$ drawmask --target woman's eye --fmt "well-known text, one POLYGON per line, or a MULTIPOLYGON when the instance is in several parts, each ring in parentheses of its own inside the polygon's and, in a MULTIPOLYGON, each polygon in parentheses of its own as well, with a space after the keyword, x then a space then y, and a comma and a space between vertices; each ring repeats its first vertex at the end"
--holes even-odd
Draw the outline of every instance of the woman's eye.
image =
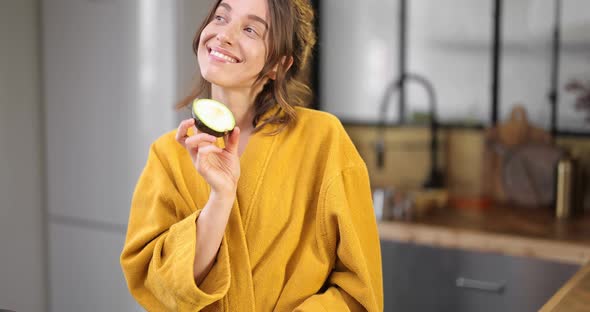
POLYGON ((257 33, 255 29, 251 27, 247 27, 244 29, 247 33, 252 34, 256 34, 257 36, 257 33))
POLYGON ((225 18, 223 16, 219 15, 215 15, 214 18, 215 20, 221 22, 225 21, 225 18))

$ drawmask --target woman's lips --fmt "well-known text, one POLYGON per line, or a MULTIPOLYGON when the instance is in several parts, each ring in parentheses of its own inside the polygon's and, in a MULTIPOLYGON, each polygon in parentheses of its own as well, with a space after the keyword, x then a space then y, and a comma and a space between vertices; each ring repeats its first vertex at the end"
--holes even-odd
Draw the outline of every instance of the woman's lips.
POLYGON ((208 48, 209 54, 209 56, 216 60, 221 61, 227 63, 239 63, 240 61, 238 58, 230 54, 229 52, 214 48, 210 48, 209 50, 208 48))

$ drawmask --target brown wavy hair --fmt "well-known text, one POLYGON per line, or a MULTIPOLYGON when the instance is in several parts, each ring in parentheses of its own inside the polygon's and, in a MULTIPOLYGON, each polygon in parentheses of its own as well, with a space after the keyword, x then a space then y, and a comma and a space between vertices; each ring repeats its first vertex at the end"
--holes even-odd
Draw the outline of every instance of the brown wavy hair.
MULTIPOLYGON (((313 25, 314 19, 314 12, 308 0, 268 0, 268 4, 270 16, 269 39, 269 49, 265 65, 257 78, 254 85, 262 83, 265 77, 277 66, 276 80, 269 79, 255 99, 255 116, 253 121, 254 131, 258 131, 268 124, 276 124, 280 126, 272 134, 277 133, 296 121, 296 114, 294 106, 306 106, 307 101, 311 98, 311 90, 305 83, 306 68, 316 41, 316 36, 313 25), (280 108, 273 115, 261 120, 262 116, 276 105, 280 108), (293 58, 292 66, 287 69, 287 62, 283 62, 285 56, 293 58)), ((178 102, 176 106, 177 110, 190 105, 195 98, 207 98, 211 96, 211 84, 198 73, 200 79, 191 93, 178 102)), ((218 0, 212 7, 207 17, 198 30, 193 41, 193 52, 197 56, 200 36, 203 30, 214 18, 216 9, 222 0, 218 0)))

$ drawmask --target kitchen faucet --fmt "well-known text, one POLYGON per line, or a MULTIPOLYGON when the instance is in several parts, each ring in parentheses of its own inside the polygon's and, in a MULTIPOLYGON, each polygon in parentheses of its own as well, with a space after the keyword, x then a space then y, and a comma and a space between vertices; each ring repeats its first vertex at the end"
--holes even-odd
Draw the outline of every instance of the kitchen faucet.
POLYGON ((384 167, 385 153, 384 133, 386 122, 386 114, 392 95, 403 87, 406 82, 416 82, 426 90, 428 98, 430 113, 429 130, 430 128, 430 171, 429 176, 423 186, 426 188, 434 188, 443 186, 443 178, 438 169, 438 159, 437 155, 438 149, 438 126, 436 110, 436 96, 434 88, 431 82, 423 76, 411 73, 405 73, 398 78, 392 81, 387 87, 383 96, 380 108, 380 120, 378 128, 379 129, 375 148, 377 159, 377 168, 381 169, 384 167))

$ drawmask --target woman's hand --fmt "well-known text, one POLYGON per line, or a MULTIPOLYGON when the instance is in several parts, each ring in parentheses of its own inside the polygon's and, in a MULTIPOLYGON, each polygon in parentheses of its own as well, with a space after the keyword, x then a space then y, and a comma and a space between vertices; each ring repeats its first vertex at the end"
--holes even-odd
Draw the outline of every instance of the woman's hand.
POLYGON ((231 196, 235 196, 240 175, 240 163, 238 151, 240 128, 236 127, 225 141, 226 148, 222 149, 214 145, 217 139, 213 136, 199 131, 195 128, 195 135, 189 137, 187 134, 188 129, 194 126, 194 119, 188 119, 181 122, 176 135, 176 139, 189 153, 196 169, 211 187, 212 193, 220 196, 224 198, 231 196))

